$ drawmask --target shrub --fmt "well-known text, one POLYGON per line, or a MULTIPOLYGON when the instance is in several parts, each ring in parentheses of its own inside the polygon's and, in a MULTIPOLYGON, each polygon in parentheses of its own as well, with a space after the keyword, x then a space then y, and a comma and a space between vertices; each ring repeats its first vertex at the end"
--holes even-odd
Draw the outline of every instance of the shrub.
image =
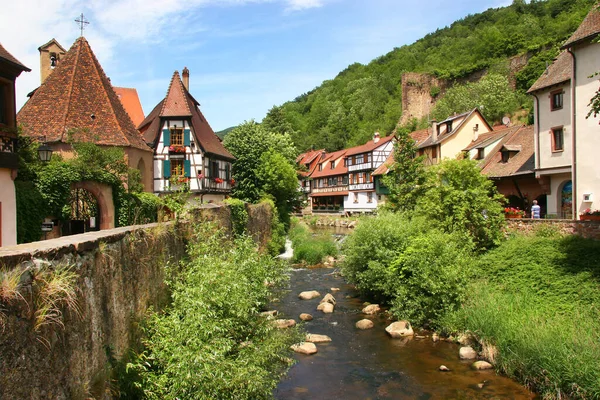
POLYGON ((292 241, 294 252, 294 262, 304 262, 310 265, 317 264, 323 261, 326 256, 333 256, 337 255, 338 250, 331 236, 327 234, 320 234, 312 235, 307 226, 302 223, 298 223, 292 227, 289 233, 290 240, 292 241))
POLYGON ((248 213, 246 209, 246 204, 244 201, 237 199, 229 198, 223 202, 228 205, 230 209, 231 213, 233 229, 235 236, 241 236, 246 232, 248 220, 248 213))

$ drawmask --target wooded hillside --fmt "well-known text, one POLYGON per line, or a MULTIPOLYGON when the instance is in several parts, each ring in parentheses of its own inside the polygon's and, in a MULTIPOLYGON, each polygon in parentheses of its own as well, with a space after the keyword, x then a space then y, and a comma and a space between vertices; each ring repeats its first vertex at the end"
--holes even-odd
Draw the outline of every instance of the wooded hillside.
MULTIPOLYGON (((377 131, 386 136, 394 129, 402 113, 402 74, 409 71, 428 73, 458 85, 473 73, 482 70, 507 77, 511 76, 510 59, 518 55, 528 54, 528 63, 513 76, 516 89, 506 86, 506 91, 517 90, 521 95, 521 101, 508 102, 513 109, 504 112, 514 112, 529 106, 523 93, 528 89, 558 53, 558 48, 578 26, 590 9, 595 0, 559 0, 535 1, 514 0, 511 6, 488 10, 480 14, 470 15, 411 44, 397 48, 365 65, 357 63, 351 65, 331 80, 324 81, 322 85, 280 106, 274 106, 262 122, 273 131, 290 133, 298 149, 323 148, 334 150, 363 143, 377 131)), ((444 95, 434 87, 431 92, 432 97, 444 95)))

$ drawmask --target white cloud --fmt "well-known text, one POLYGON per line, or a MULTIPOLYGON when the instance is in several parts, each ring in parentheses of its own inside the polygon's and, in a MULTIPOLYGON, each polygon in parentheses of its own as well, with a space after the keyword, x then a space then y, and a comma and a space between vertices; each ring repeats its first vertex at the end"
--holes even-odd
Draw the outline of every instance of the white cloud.
POLYGON ((306 9, 322 7, 324 4, 322 0, 287 0, 288 5, 287 10, 290 11, 297 11, 306 9))

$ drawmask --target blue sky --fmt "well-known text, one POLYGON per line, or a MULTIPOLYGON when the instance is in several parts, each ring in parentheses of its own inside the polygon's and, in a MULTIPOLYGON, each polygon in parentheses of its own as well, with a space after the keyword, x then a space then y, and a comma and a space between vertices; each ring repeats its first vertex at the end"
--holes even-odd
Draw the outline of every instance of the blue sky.
POLYGON ((70 0, 14 0, 4 6, 0 18, 0 41, 6 49, 31 69, 17 80, 17 109, 25 102, 27 93, 39 85, 39 58, 37 47, 55 37, 67 50, 79 35, 79 30, 74 20, 82 11, 90 22, 84 34, 113 84, 137 89, 146 115, 164 97, 173 72, 187 66, 190 70, 190 91, 201 104, 201 109, 215 132, 251 119, 260 121, 269 109, 310 90, 355 62, 365 63, 397 47, 411 43, 429 33, 467 15, 510 4, 510 0, 462 0, 450 2, 438 0, 406 1, 381 0, 70 0))

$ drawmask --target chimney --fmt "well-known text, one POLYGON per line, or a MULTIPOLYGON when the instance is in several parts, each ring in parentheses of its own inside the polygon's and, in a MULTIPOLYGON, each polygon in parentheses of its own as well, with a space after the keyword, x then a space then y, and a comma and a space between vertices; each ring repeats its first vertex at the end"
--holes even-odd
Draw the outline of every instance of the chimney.
POLYGON ((189 91, 189 69, 186 67, 185 66, 182 72, 183 82, 183 84, 187 91, 189 91))
POLYGON ((437 121, 434 118, 431 122, 432 126, 432 138, 433 142, 436 142, 438 138, 438 133, 439 133, 437 121))
POLYGON ((374 143, 378 143, 380 139, 380 134, 379 132, 375 132, 373 136, 373 141, 374 143))
POLYGON ((475 124, 473 127, 473 141, 477 141, 479 136, 479 124, 475 124))

